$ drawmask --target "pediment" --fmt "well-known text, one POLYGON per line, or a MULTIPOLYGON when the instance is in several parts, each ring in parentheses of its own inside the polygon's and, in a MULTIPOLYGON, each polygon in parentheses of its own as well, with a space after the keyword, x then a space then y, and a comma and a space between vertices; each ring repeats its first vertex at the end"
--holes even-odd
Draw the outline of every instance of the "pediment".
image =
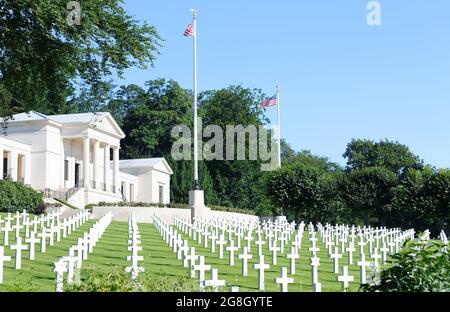
POLYGON ((113 134, 122 138, 126 137, 125 136, 125 135, 114 119, 110 113, 108 113, 103 116, 99 118, 94 122, 90 126, 105 133, 113 134))

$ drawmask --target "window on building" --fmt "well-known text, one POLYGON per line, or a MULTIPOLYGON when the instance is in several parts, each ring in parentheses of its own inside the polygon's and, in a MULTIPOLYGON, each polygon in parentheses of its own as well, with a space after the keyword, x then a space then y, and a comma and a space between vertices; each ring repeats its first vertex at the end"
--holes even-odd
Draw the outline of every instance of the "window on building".
POLYGON ((64 162, 64 180, 67 181, 69 180, 68 175, 69 177, 69 162, 70 161, 66 160, 64 162))
POLYGON ((161 185, 159 185, 159 203, 162 204, 164 203, 164 187, 161 185))

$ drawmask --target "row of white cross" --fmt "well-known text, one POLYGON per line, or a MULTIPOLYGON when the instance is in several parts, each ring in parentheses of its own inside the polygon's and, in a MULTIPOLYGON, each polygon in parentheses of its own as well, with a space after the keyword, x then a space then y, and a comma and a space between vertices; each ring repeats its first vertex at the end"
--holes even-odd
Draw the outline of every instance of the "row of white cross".
POLYGON ((88 231, 84 233, 83 238, 78 238, 77 243, 69 248, 68 255, 60 258, 54 264, 53 272, 56 272, 56 292, 62 292, 64 288, 64 273, 67 273, 67 282, 69 285, 74 283, 74 277, 75 271, 80 272, 83 261, 88 259, 88 254, 93 252, 94 248, 106 229, 107 229, 112 219, 112 213, 108 212, 89 229, 88 231))
MULTIPOLYGON (((302 241, 305 226, 303 222, 299 224, 297 230, 295 223, 266 221, 262 223, 246 220, 237 219, 230 221, 214 219, 196 219, 193 224, 187 219, 174 216, 174 225, 207 249, 209 244, 211 253, 215 253, 217 245, 219 259, 224 258, 223 249, 229 251, 229 265, 234 266, 234 253, 239 252, 238 258, 242 260, 242 275, 246 276, 248 272, 248 260, 254 257, 250 254, 252 241, 258 250, 258 263, 254 264, 254 269, 258 270, 258 288, 264 291, 264 271, 271 267, 264 261, 263 246, 267 244, 267 249, 272 255, 272 265, 277 265, 278 254, 285 254, 286 244, 291 241, 290 253, 286 255, 290 262, 290 274, 295 274, 295 261, 300 258, 299 251, 302 241), (242 239, 246 241, 245 246, 240 247, 242 239)), ((309 250, 310 254, 311 276, 314 291, 321 291, 321 286, 318 280, 318 268, 321 260, 316 256, 319 249, 317 243, 319 235, 328 250, 328 256, 333 259, 334 273, 339 274, 339 259, 343 257, 343 252, 348 252, 349 265, 353 264, 353 253, 355 249, 355 238, 358 237, 358 244, 360 248, 360 261, 356 262, 360 269, 360 278, 362 283, 366 283, 366 267, 372 265, 375 271, 380 268, 379 258, 383 265, 389 253, 397 252, 404 241, 408 238, 414 238, 414 230, 402 231, 398 229, 393 229, 336 225, 336 226, 318 224, 317 229, 310 223, 308 227, 309 240, 312 246, 309 250), (373 262, 366 261, 365 254, 366 244, 373 262)), ((174 250, 178 248, 183 253, 187 252, 187 240, 182 240, 180 235, 174 228, 167 226, 161 230, 161 235, 174 250)), ((287 285, 293 282, 293 279, 287 276, 287 268, 281 268, 280 275, 275 281, 282 291, 287 291, 287 285)), ((353 276, 348 275, 348 266, 343 266, 341 271, 343 275, 337 276, 337 281, 341 282, 343 289, 348 288, 349 282, 353 281, 353 276)))
POLYGON ((181 234, 175 229, 167 223, 162 220, 159 216, 153 214, 153 223, 163 239, 172 249, 174 253, 176 253, 178 260, 182 260, 183 267, 190 267, 190 277, 195 278, 197 270, 199 273, 199 280, 200 288, 211 287, 214 291, 218 291, 219 287, 225 287, 225 280, 220 280, 219 278, 218 269, 213 268, 205 263, 205 257, 203 256, 196 255, 195 251, 195 247, 189 247, 187 240, 181 240, 181 234), (206 279, 206 272, 211 270, 211 279, 206 279))
POLYGON ((137 280, 139 272, 144 272, 144 267, 138 266, 138 262, 144 260, 143 256, 139 256, 137 252, 142 251, 140 236, 136 217, 133 211, 129 216, 128 225, 128 233, 129 237, 128 242, 128 251, 131 251, 131 256, 127 256, 127 261, 131 262, 130 266, 126 268, 127 272, 131 273, 131 280, 137 280))
MULTIPOLYGON (((45 215, 41 215, 39 218, 35 217, 34 220, 38 220, 40 232, 37 232, 36 223, 32 222, 34 226, 33 230, 29 231, 25 231, 25 241, 23 238, 20 231, 16 232, 16 243, 8 247, 11 251, 15 251, 15 269, 20 270, 22 266, 22 252, 29 249, 29 260, 35 260, 36 249, 35 245, 40 243, 40 252, 45 254, 48 239, 50 247, 54 245, 56 234, 56 240, 58 243, 61 239, 61 230, 63 238, 87 221, 89 216, 87 211, 82 211, 71 217, 66 219, 62 222, 59 221, 60 211, 58 210, 45 215)), ((15 219, 15 228, 23 229, 23 225, 29 223, 29 214, 25 212, 21 213, 17 213, 13 219, 10 214, 4 219, 4 229, 9 227, 10 222, 15 219)), ((11 261, 11 256, 5 255, 5 247, 0 245, 0 284, 3 283, 3 267, 5 261, 11 261)), ((8 231, 4 231, 5 235, 4 237, 5 246, 9 245, 8 231)))

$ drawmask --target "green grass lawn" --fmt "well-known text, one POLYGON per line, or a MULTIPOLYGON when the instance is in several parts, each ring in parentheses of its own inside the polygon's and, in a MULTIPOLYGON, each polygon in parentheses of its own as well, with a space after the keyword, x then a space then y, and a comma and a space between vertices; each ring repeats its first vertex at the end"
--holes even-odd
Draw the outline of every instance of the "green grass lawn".
MULTIPOLYGON (((4 264, 4 284, 0 285, 0 291, 54 291, 54 279, 55 275, 52 271, 52 264, 60 257, 66 255, 70 246, 90 228, 95 221, 91 220, 78 229, 65 239, 51 247, 47 245, 47 253, 41 254, 37 243, 36 246, 36 261, 28 261, 28 251, 23 252, 22 270, 14 270, 14 259, 4 264)), ((154 226, 150 224, 139 224, 143 250, 139 253, 144 257, 143 264, 147 273, 166 276, 189 276, 189 268, 183 268, 181 260, 176 260, 176 255, 162 239, 154 226)), ((108 271, 115 265, 124 266, 128 265, 125 257, 131 253, 127 251, 128 229, 128 222, 112 222, 86 261, 83 262, 83 268, 93 267, 97 270, 108 271)), ((258 261, 256 246, 252 246, 253 259, 249 260, 248 267, 249 276, 245 277, 241 276, 241 261, 235 252, 235 264, 232 268, 228 264, 228 252, 224 249, 224 259, 218 259, 218 247, 216 247, 216 254, 211 254, 209 249, 204 248, 191 240, 189 245, 196 247, 196 253, 206 257, 206 263, 219 270, 219 279, 226 279, 227 291, 229 286, 239 286, 241 291, 258 291, 258 272, 253 269, 253 264, 258 261)), ((290 277, 294 277, 294 284, 289 284, 289 291, 312 291, 311 278, 308 233, 305 231, 299 258, 296 262, 296 275, 290 277)), ((321 264, 318 271, 319 282, 322 283, 322 291, 341 291, 341 284, 336 281, 336 276, 333 272, 333 264, 332 259, 328 257, 324 246, 319 240, 318 245, 320 249, 318 255, 321 264)), ((279 291, 278 285, 273 280, 280 275, 280 268, 284 266, 289 269, 289 260, 283 255, 278 255, 278 264, 265 271, 265 291, 279 291)), ((349 274, 353 275, 355 280, 350 286, 349 291, 357 291, 359 287, 359 267, 352 264, 349 268, 349 274)), ((265 262, 271 264, 272 255, 267 251, 267 245, 264 245, 265 262)), ((340 266, 348 263, 347 254, 340 261, 340 266)), ((9 247, 5 247, 6 254, 14 256, 9 247)), ((354 264, 359 258, 359 252, 354 252, 354 264)), ((290 251, 290 243, 285 248, 285 254, 290 251)), ((3 242, 3 233, 0 233, 0 242, 3 242)), ((11 243, 14 235, 10 235, 11 243)), ((182 237, 188 239, 187 234, 182 237)), ((240 244, 246 244, 243 240, 240 244)), ((210 274, 206 273, 208 279, 210 274)))

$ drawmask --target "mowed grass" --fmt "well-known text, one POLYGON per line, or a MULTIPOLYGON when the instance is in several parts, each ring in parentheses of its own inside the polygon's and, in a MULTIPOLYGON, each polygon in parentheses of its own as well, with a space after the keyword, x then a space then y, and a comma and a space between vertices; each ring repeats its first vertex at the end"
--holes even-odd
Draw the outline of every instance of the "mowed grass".
MULTIPOLYGON (((53 264, 59 257, 67 255, 68 250, 93 224, 96 220, 90 220, 66 238, 52 246, 47 245, 47 250, 45 254, 40 253, 40 246, 36 245, 36 260, 28 261, 28 251, 24 251, 22 255, 22 270, 14 270, 14 251, 5 246, 5 254, 12 256, 12 260, 4 264, 4 284, 0 284, 0 291, 55 291, 55 275, 52 271, 53 264)), ((189 276, 189 268, 182 268, 182 261, 176 259, 176 254, 162 239, 153 224, 139 224, 142 244, 142 251, 138 254, 144 256, 144 261, 139 263, 145 267, 145 271, 151 274, 172 277, 189 276)), ((127 266, 126 256, 132 254, 127 250, 128 230, 128 222, 112 222, 96 245, 93 253, 89 254, 88 260, 83 261, 83 269, 94 268, 99 271, 107 272, 114 266, 127 266)), ((235 266, 229 266, 229 253, 224 249, 224 259, 218 259, 218 245, 214 254, 210 252, 210 244, 207 249, 188 238, 187 234, 182 234, 183 238, 189 240, 189 246, 195 247, 197 254, 205 256, 206 263, 219 270, 219 279, 226 279, 227 291, 230 286, 239 286, 240 291, 258 291, 258 271, 253 268, 253 264, 258 263, 257 246, 252 244, 252 252, 253 258, 248 261, 248 276, 244 277, 241 273, 241 261, 238 256, 246 242, 242 239, 240 252, 235 252, 235 266)), ((294 278, 294 283, 289 285, 289 291, 304 292, 312 292, 310 258, 308 234, 305 230, 300 251, 300 257, 296 262, 296 275, 288 275, 294 278)), ((336 281, 337 275, 333 273, 333 260, 329 258, 324 245, 318 240, 320 264, 318 272, 319 281, 322 285, 322 291, 342 291, 340 283, 336 281)), ((272 266, 272 255, 268 250, 267 244, 263 246, 265 257, 265 263, 270 264, 270 269, 265 271, 265 291, 279 291, 279 287, 275 282, 275 278, 279 276, 281 267, 287 267, 289 272, 290 260, 286 258, 286 254, 290 252, 290 243, 285 246, 285 253, 277 257, 278 265, 272 266)), ((350 284, 349 291, 357 291, 359 287, 359 268, 355 265, 359 258, 359 252, 354 252, 354 265, 349 265, 349 274, 354 276, 354 282, 350 284)), ((339 266, 348 265, 347 253, 339 261, 339 266)), ((14 243, 14 235, 11 231, 10 243, 14 243)), ((0 233, 0 242, 3 243, 3 233, 0 233)), ((368 251, 366 251, 366 260, 369 260, 368 251)), ((210 278, 210 272, 206 272, 206 277, 210 278)))
MULTIPOLYGON (((210 253, 210 244, 204 249, 202 237, 202 244, 198 244, 183 233, 183 239, 189 239, 189 246, 194 246, 197 254, 205 256, 205 263, 219 270, 219 278, 226 280, 226 286, 239 286, 239 291, 258 291, 258 271, 253 268, 254 264, 258 262, 258 247, 251 243, 251 251, 253 258, 248 261, 248 276, 242 276, 242 260, 238 259, 238 253, 235 251, 235 266, 229 266, 229 252, 224 249, 224 259, 219 259, 218 245, 214 253, 210 253)), ((183 262, 176 260, 176 255, 160 237, 155 228, 150 225, 139 225, 140 233, 146 232, 144 240, 143 238, 144 250, 146 244, 153 242, 154 246, 149 248, 158 252, 146 259, 145 269, 155 270, 155 263, 151 260, 161 261, 158 265, 163 272, 172 275, 178 275, 189 276, 189 270, 181 267, 183 262)), ((308 237, 309 232, 305 231, 301 248, 299 252, 300 258, 296 260, 296 274, 288 276, 294 278, 294 283, 289 285, 289 291, 300 292, 312 292, 311 278, 310 252, 307 248, 311 247, 308 237)), ((320 249, 316 256, 320 258, 320 265, 318 271, 319 281, 322 285, 322 291, 331 292, 342 291, 341 283, 336 280, 337 276, 341 274, 341 268, 338 275, 333 273, 333 259, 329 258, 327 251, 320 240, 316 244, 320 249)), ((287 244, 284 249, 284 254, 277 253, 277 265, 272 265, 272 253, 268 251, 267 243, 263 246, 264 262, 270 265, 269 269, 265 271, 265 291, 279 291, 279 285, 275 283, 275 279, 280 276, 280 268, 285 266, 290 272, 290 260, 286 256, 291 250, 291 243, 287 244)), ((355 265, 359 258, 359 251, 353 253, 353 265, 349 265, 347 252, 339 261, 339 268, 345 265, 349 266, 349 274, 354 276, 354 282, 349 285, 348 291, 358 291, 360 282, 359 267, 355 265)), ((242 239, 240 252, 247 243, 242 239)), ((369 261, 368 250, 366 245, 366 260, 369 261)), ((371 268, 367 268, 368 275, 371 268)), ((211 275, 207 273, 207 279, 211 275)))

